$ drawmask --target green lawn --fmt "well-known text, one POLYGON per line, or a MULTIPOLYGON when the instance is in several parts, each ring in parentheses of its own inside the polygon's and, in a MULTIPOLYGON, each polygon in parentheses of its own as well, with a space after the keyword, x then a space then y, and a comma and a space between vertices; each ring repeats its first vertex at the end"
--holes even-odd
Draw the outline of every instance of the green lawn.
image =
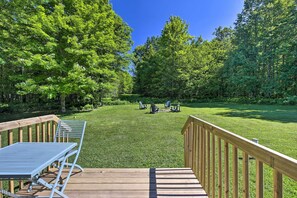
MULTIPOLYGON (((249 139, 255 138, 259 138, 259 143, 296 159, 297 157, 297 106, 258 105, 250 105, 219 103, 200 103, 196 104, 182 105, 181 112, 177 113, 167 112, 160 112, 156 114, 148 114, 149 110, 139 110, 137 104, 113 106, 105 106, 90 112, 71 114, 59 116, 63 119, 78 119, 87 121, 87 127, 82 151, 78 162, 84 167, 139 167, 183 167, 183 137, 181 134, 181 129, 189 115, 193 115, 240 135, 249 139)), ((285 180, 285 186, 288 186, 285 195, 291 196, 297 196, 297 187, 296 182, 285 180)), ((20 117, 20 115, 13 115, 9 116, 1 116, 0 120, 12 120, 20 117)), ((271 185, 271 172, 269 171, 264 174, 270 177, 268 182, 264 183, 271 185)), ((253 182, 254 171, 252 169, 251 174, 251 182, 253 182)), ((254 167, 253 160, 250 167, 254 167)), ((158 107, 164 107, 160 103, 158 107)))
POLYGON ((186 106, 182 106, 182 112, 178 113, 166 112, 162 112, 155 114, 148 114, 148 110, 139 110, 137 105, 106 106, 90 112, 62 116, 63 119, 80 119, 88 121, 85 139, 81 157, 79 162, 87 167, 179 167, 183 166, 183 137, 180 132, 188 116, 193 115, 231 131, 249 139, 254 138, 259 138, 259 143, 292 157, 297 159, 297 148, 295 145, 297 141, 297 110, 296 106, 256 105, 226 104, 222 103, 206 104, 193 104, 186 106))

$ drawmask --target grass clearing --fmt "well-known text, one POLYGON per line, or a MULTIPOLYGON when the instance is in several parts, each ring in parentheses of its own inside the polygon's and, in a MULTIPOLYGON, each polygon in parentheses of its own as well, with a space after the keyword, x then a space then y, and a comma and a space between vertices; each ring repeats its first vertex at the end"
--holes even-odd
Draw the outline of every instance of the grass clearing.
MULTIPOLYGON (((194 104, 182 105, 181 112, 177 113, 169 112, 161 112, 154 114, 148 114, 149 110, 138 110, 138 104, 111 106, 104 106, 91 112, 87 112, 64 115, 59 116, 63 119, 75 119, 87 121, 87 127, 84 141, 80 157, 78 163, 84 167, 136 168, 149 167, 183 167, 183 137, 181 134, 181 130, 189 115, 193 115, 249 139, 257 138, 260 144, 297 159, 297 147, 295 146, 297 141, 297 110, 296 106, 263 105, 248 105, 224 103, 198 103, 194 104)), ((297 183, 288 179, 284 179, 284 197, 297 197, 297 183)), ((12 115, 1 116, 0 121, 19 119, 23 116, 28 117, 36 116, 36 114, 12 115)), ((272 174, 269 170, 265 172, 265 189, 270 189, 272 184, 271 179, 272 174)), ((251 182, 254 182, 255 170, 250 170, 251 182)), ((252 160, 251 165, 251 169, 255 167, 252 160)), ((164 107, 160 103, 158 107, 164 107)))
POLYGON ((182 112, 178 113, 168 112, 160 112, 156 114, 148 114, 149 110, 139 110, 137 105, 105 106, 94 111, 63 116, 62 119, 80 119, 88 121, 85 140, 80 161, 85 167, 179 167, 183 166, 183 137, 180 132, 189 115, 193 115, 240 135, 248 139, 259 138, 259 143, 270 148, 294 158, 297 158, 297 148, 294 146, 297 141, 297 110, 295 106, 259 105, 250 105, 215 103, 213 104, 205 103, 182 105, 182 112))

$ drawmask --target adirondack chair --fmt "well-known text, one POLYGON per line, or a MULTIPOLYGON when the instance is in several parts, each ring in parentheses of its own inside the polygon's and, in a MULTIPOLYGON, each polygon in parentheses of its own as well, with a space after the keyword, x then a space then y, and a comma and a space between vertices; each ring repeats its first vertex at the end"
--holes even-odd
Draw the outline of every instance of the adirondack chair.
POLYGON ((83 171, 83 169, 80 165, 76 164, 78 158, 80 153, 83 141, 86 125, 86 121, 72 120, 60 120, 58 124, 57 130, 55 136, 54 142, 78 142, 78 144, 77 149, 76 147, 77 152, 75 157, 71 163, 69 162, 64 165, 69 166, 70 166, 70 168, 73 163, 75 165, 73 166, 83 171))
POLYGON ((180 104, 175 104, 177 105, 172 105, 172 107, 170 109, 171 112, 180 112, 180 104))
POLYGON ((171 101, 167 101, 164 105, 165 108, 169 108, 171 105, 171 101))
POLYGON ((154 114, 159 111, 159 108, 153 103, 152 102, 150 109, 150 113, 153 114, 154 114))
POLYGON ((147 105, 142 103, 142 101, 139 101, 139 109, 147 109, 147 105))

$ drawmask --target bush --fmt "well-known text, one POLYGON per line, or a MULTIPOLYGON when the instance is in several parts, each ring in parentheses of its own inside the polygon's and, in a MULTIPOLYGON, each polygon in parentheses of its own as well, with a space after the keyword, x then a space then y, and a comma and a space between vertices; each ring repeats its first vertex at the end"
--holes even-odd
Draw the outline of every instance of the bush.
POLYGON ((8 104, 6 104, 0 103, 0 113, 7 113, 11 111, 11 110, 8 104))
POLYGON ((92 104, 87 104, 81 109, 84 111, 92 111, 94 108, 92 104))
POLYGON ((128 101, 134 103, 132 102, 136 102, 140 99, 138 98, 142 98, 143 97, 139 94, 121 94, 119 97, 120 100, 124 101, 128 101))
POLYGON ((73 112, 76 112, 80 110, 76 107, 74 106, 70 106, 72 107, 69 107, 69 110, 73 112))
POLYGON ((286 105, 297 105, 297 96, 296 95, 294 96, 289 96, 285 98, 282 99, 281 104, 286 105))
POLYGON ((130 104, 130 102, 128 101, 124 101, 117 99, 115 100, 101 100, 103 101, 103 105, 123 105, 130 104))

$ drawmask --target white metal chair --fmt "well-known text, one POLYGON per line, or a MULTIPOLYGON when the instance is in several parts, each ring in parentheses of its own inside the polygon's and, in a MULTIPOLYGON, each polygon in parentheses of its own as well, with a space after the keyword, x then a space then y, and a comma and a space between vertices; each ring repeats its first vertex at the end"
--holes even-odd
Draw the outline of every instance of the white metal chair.
MULTIPOLYGON (((64 167, 70 167, 69 172, 70 173, 73 171, 74 167, 75 167, 83 171, 83 169, 80 165, 76 164, 78 158, 80 153, 83 141, 86 125, 86 121, 72 120, 59 120, 56 132, 54 139, 54 142, 73 142, 77 142, 77 145, 76 147, 65 156, 61 158, 51 165, 55 166, 54 167, 58 168, 60 174, 64 167), (70 156, 75 156, 73 160, 71 160, 72 162, 66 161, 66 159, 68 160, 70 156), (79 138, 78 142, 77 141, 79 138)), ((59 187, 61 188, 59 192, 63 193, 66 187, 67 182, 70 178, 71 174, 68 174, 64 182, 63 183, 65 184, 58 184, 58 179, 56 182, 55 186, 59 187)), ((40 185, 36 182, 32 181, 28 188, 28 192, 30 192, 31 191, 33 186, 40 185)), ((52 187, 49 185, 46 186, 51 189, 52 187)), ((51 198, 54 192, 55 191, 52 191, 51 196, 51 198)), ((46 183, 43 184, 46 185, 46 183)))
POLYGON ((71 163, 69 162, 65 163, 66 166, 72 167, 73 163, 75 165, 73 166, 83 171, 83 169, 80 165, 76 164, 78 158, 80 153, 83 141, 86 125, 86 121, 74 120, 60 120, 58 124, 57 130, 55 136, 54 142, 67 142, 76 141, 73 139, 79 139, 78 145, 75 149, 77 150, 76 156, 75 157, 71 163))

